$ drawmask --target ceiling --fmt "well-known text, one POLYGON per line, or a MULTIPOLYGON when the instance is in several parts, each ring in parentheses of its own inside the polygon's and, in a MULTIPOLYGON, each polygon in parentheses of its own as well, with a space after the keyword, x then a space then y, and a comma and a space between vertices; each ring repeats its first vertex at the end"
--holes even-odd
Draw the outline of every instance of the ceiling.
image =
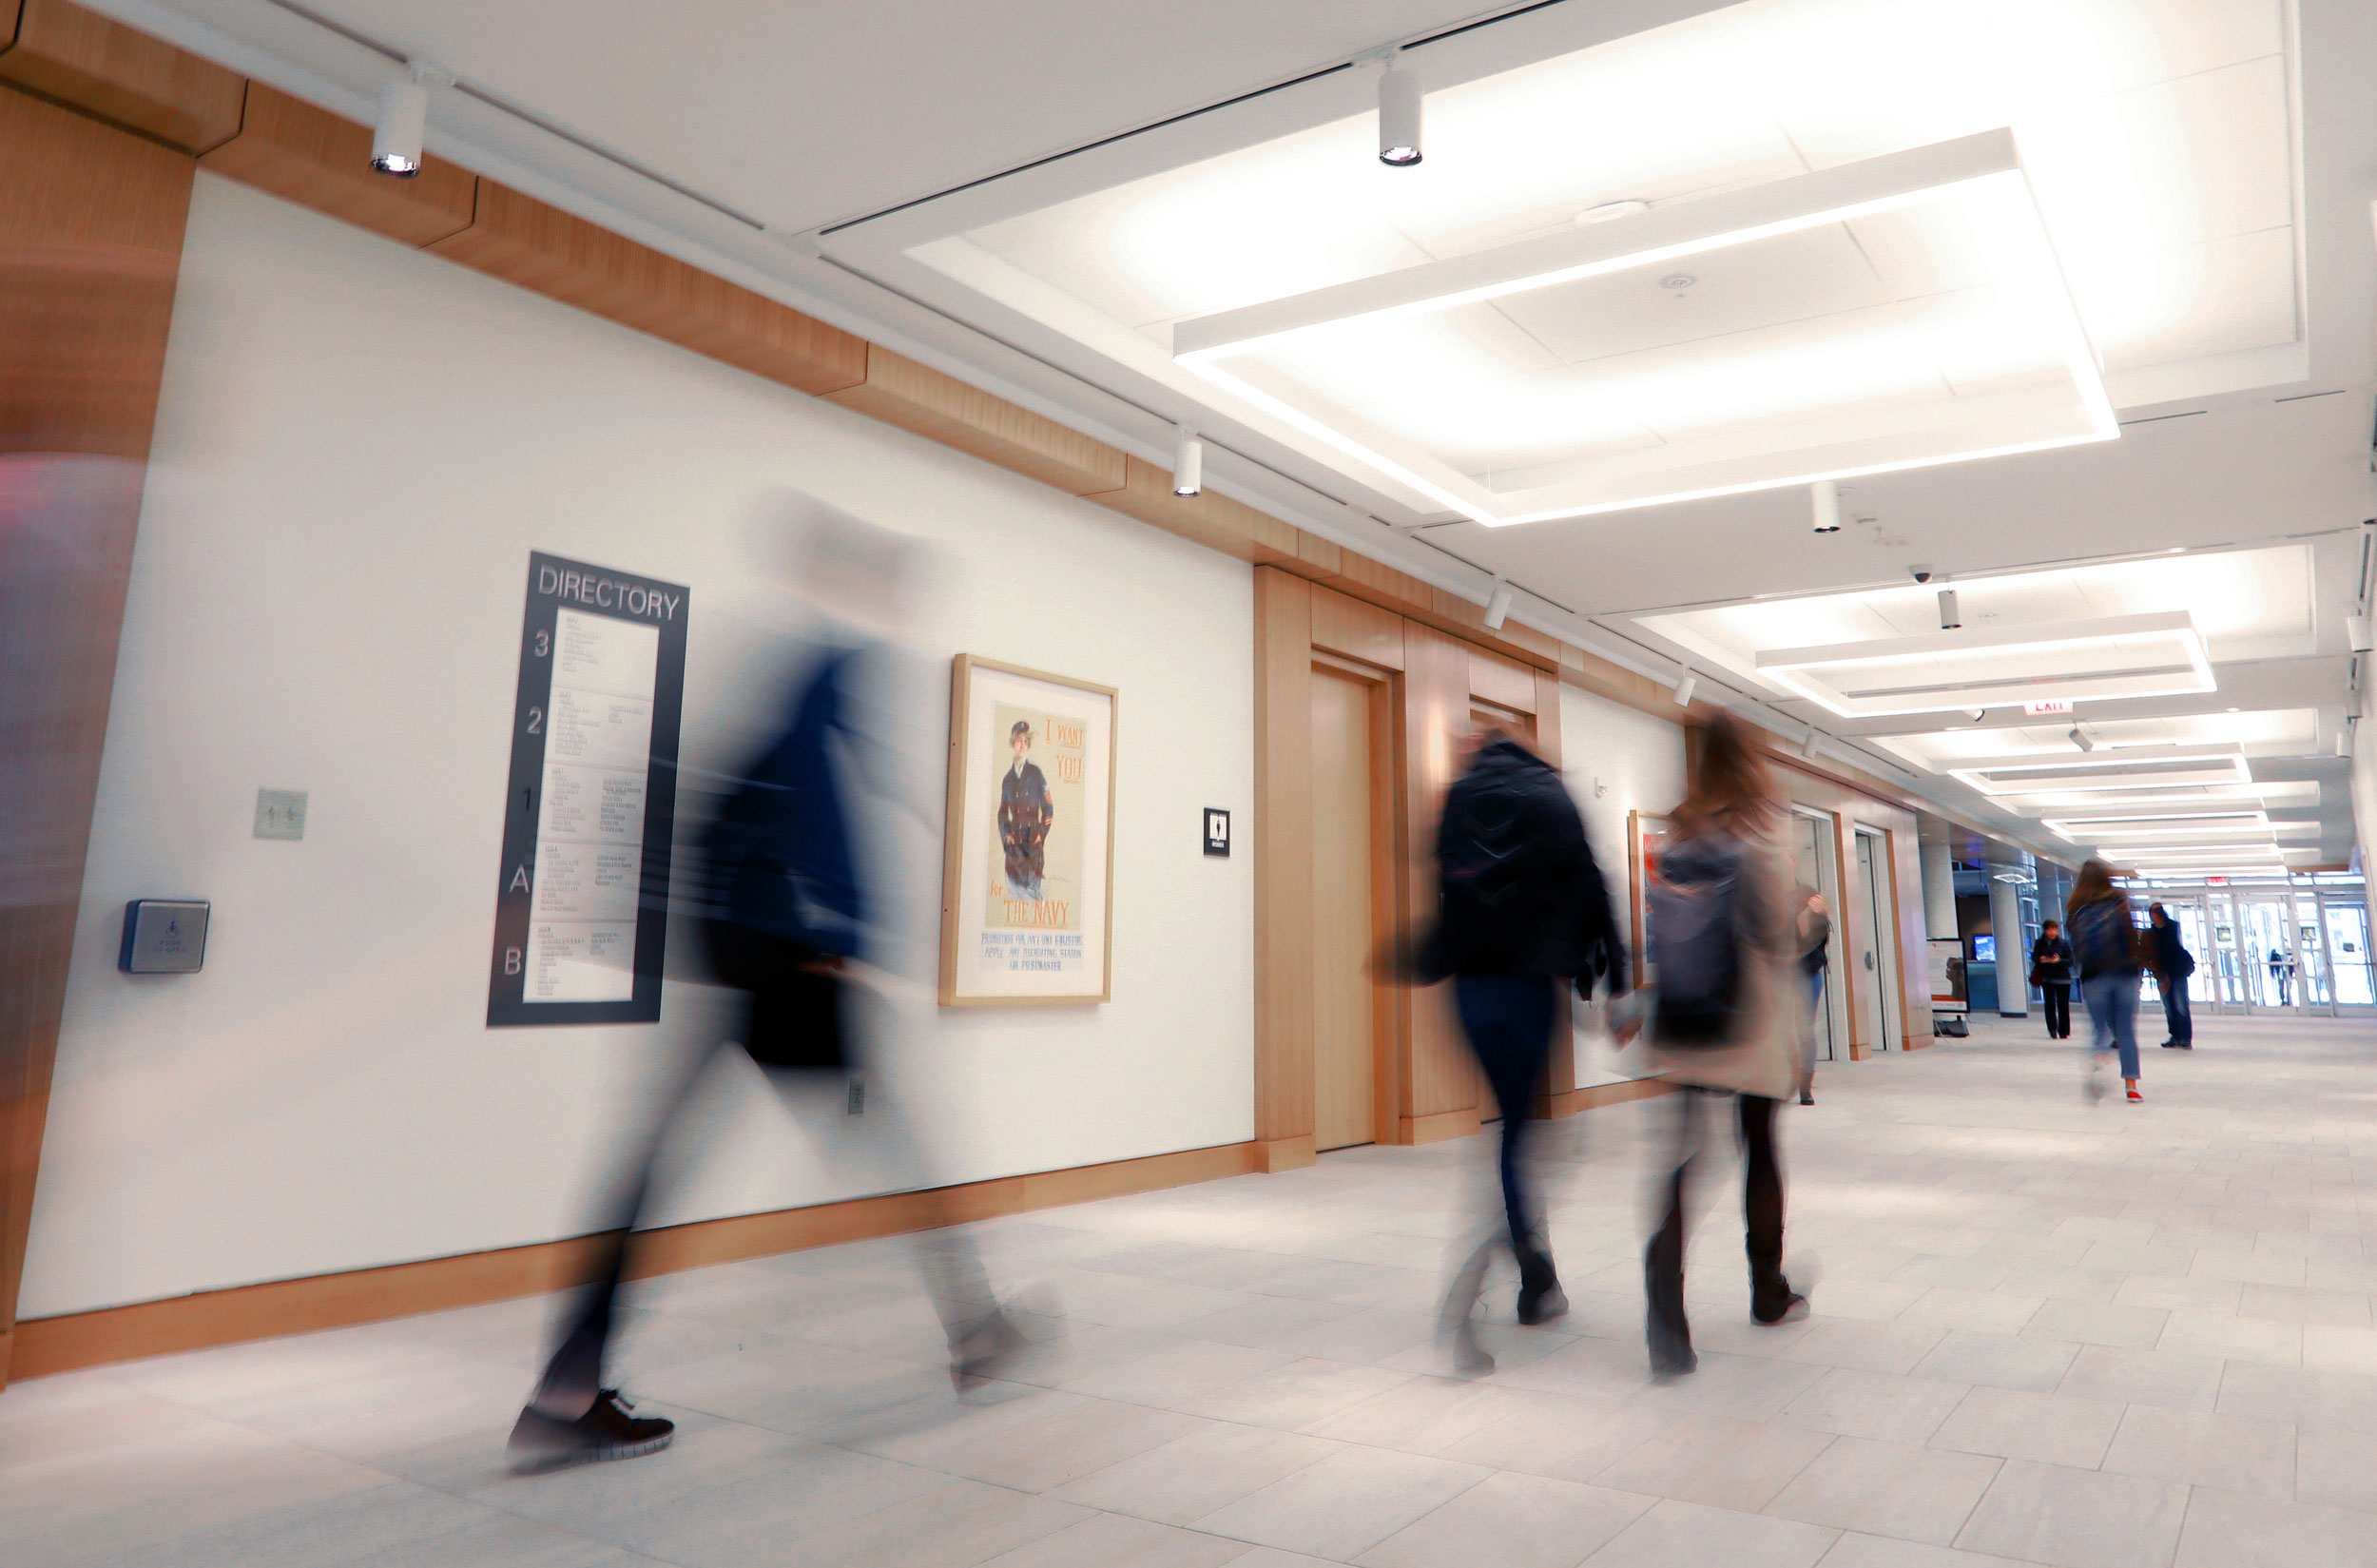
MULTIPOLYGON (((1966 627, 2001 629, 2185 610, 2201 634, 2216 689, 2079 705, 2103 746, 2237 744, 2271 800, 2251 805, 2329 862, 2350 856, 2348 790, 2332 745, 2353 694, 2345 624, 2361 597, 2376 358, 2377 7, 2340 0, 1581 0, 1491 20, 1461 1, 1293 7, 1022 0, 1002 7, 514 0, 93 0, 94 7, 358 119, 399 57, 428 59, 461 81, 432 106, 433 148, 1158 461, 1181 421, 1208 436, 1208 483, 1482 603, 1499 576, 1518 590, 1514 614, 1650 673, 1699 672, 1702 691, 1820 731, 1820 748, 1886 773, 2006 842, 2068 859, 2073 843, 1951 778, 1957 760, 2070 746, 2068 727, 2009 711, 1844 718, 1758 675, 1760 651, 1936 632, 1938 587, 1957 589, 1966 627), (1669 208, 2001 126, 2011 127, 2069 300, 2100 354, 2118 439, 1845 479, 1839 533, 1812 533, 1806 488, 1768 489, 1492 529, 1174 362, 1169 336, 1182 319, 1578 232, 1577 213, 1619 200, 1669 208), (1383 169, 1368 146, 1377 79, 1355 56, 1401 42, 1430 88, 1427 161, 1383 169)), ((1409 442, 1485 491, 1517 490, 1707 438, 1772 477, 1795 475, 1777 396, 1843 363, 1826 416, 1870 435, 1914 395, 1846 350, 1860 318, 1954 298, 1986 258, 1971 223, 1840 221, 1693 258, 1683 289, 1665 268, 1621 270, 1285 366, 1321 417, 1409 442), (1476 395, 1421 398, 1449 362, 1476 395), (1727 381, 1764 351, 1782 376, 1727 381), (1503 391, 1572 388, 1567 405, 1503 391)), ((1962 375, 1933 364, 1933 398, 1952 408, 1962 375)))

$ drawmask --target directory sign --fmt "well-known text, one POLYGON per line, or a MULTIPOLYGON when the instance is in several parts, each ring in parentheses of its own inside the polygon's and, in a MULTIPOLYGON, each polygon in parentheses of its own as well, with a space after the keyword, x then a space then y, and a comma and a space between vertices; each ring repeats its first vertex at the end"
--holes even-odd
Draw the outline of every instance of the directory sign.
POLYGON ((660 1013, 688 597, 685 587, 540 553, 531 553, 518 669, 488 1014, 489 1025, 653 1022, 660 1013))

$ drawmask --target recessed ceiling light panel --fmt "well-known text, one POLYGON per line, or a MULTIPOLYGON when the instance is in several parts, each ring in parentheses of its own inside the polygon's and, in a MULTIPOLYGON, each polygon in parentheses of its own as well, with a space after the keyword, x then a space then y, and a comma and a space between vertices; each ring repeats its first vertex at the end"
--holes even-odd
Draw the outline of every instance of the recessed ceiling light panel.
POLYGON ((1174 322, 1174 359, 1256 410, 1480 523, 1497 527, 2118 437, 2097 361, 2037 209, 2010 131, 2001 128, 1537 236, 1174 322), (1958 255, 1960 286, 1918 294, 1831 295, 1862 227, 1887 224, 1958 255), (1667 287, 1689 258, 1693 289, 1667 287))
POLYGON ((1947 770, 1949 775, 1986 795, 2069 794, 2084 799, 2095 791, 2156 791, 2193 789, 2200 786, 2251 784, 2251 775, 2241 745, 2204 747, 2137 747, 2125 752, 2094 753, 2055 762, 2035 757, 1974 760, 1947 770))
POLYGON ((2186 611, 2001 629, 1971 628, 1912 636, 1760 652, 1755 659, 1759 674, 1844 717, 1863 718, 2023 704, 2053 696, 2074 701, 2101 701, 2211 691, 2216 685, 2202 638, 2186 611))

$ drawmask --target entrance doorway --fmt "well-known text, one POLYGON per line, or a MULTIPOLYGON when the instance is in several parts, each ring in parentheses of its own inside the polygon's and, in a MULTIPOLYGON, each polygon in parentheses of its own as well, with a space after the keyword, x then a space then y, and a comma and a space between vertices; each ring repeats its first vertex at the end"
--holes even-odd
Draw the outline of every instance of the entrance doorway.
POLYGON ((1821 1006, 1814 1010, 1814 1056, 1819 1062, 1846 1059, 1848 1000, 1839 980, 1848 970, 1838 959, 1850 947, 1846 922, 1840 897, 1836 826, 1831 816, 1796 811, 1793 816, 1791 843, 1796 885, 1815 890, 1823 897, 1834 927, 1826 958, 1826 978, 1821 1006))
POLYGON ((1860 1021, 1869 1026, 1874 1050, 1892 1050, 1900 1036, 1895 903, 1887 842, 1882 832, 1861 828, 1855 834, 1858 881, 1864 905, 1865 930, 1859 934, 1856 966, 1852 978, 1858 997, 1860 1021))
POLYGON ((1392 879, 1381 847, 1388 790, 1382 788, 1378 770, 1386 753, 1380 733, 1384 686, 1342 669, 1315 664, 1311 685, 1314 1055, 1314 1122, 1316 1149, 1324 1151, 1376 1141, 1379 1030, 1391 1018, 1371 970, 1392 879))

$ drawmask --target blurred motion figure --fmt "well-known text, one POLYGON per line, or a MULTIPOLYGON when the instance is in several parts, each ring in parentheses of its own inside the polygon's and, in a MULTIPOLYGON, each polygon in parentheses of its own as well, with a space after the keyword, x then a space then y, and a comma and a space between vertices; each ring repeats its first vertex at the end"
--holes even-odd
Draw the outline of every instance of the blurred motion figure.
POLYGON ((2099 1077, 2108 1051, 2117 1051, 2128 1101, 2141 1102, 2139 1055, 2135 1032, 2144 955, 2126 895, 2112 883, 2112 867, 2094 857, 2083 863, 2066 904, 2082 997, 2094 1031, 2084 1092, 2091 1100, 2101 1100, 2106 1091, 2099 1077))
POLYGON ((1708 724, 1692 791, 1673 814, 1675 827, 1650 891, 1655 989, 1652 1029, 1667 1077, 1684 1090, 1667 1097, 1670 1131, 1667 1159, 1653 1176, 1658 1217, 1645 1253, 1648 1347, 1653 1374, 1668 1379, 1696 1368, 1684 1298, 1687 1208, 1717 1096, 1733 1094, 1745 1169, 1744 1210, 1753 1323, 1771 1326, 1807 1315, 1807 1305, 1782 1271, 1785 1193, 1774 1132, 1777 1102, 1794 1088, 1812 1018, 1788 871, 1788 861, 1771 831, 1775 814, 1769 779, 1738 721, 1720 711, 1708 724))
MULTIPOLYGON (((884 638, 904 625, 917 545, 802 496, 787 504, 804 594, 821 617, 780 732, 741 771, 710 828, 691 903, 714 978, 744 997, 733 1036, 789 1105, 816 1088, 838 1088, 860 1064, 863 1049, 852 1023, 852 991, 882 936, 860 832, 861 803, 899 803, 908 789, 891 726, 884 638)), ((699 1051, 660 1106, 612 1197, 595 1276, 570 1310, 560 1343, 510 1442, 521 1462, 563 1462, 632 1457, 667 1444, 672 1423, 635 1416, 616 1388, 605 1387, 604 1365, 637 1219, 648 1210, 657 1156, 704 1072, 726 1040, 699 1051)), ((962 1231, 918 1241, 925 1281, 948 1337, 953 1379, 961 1391, 995 1372, 1023 1346, 1023 1338, 995 1302, 976 1254, 962 1231)), ((917 1187, 931 1189, 913 1144, 901 1151, 917 1187)), ((879 1117, 878 1135, 908 1136, 896 1114, 879 1117)))
MULTIPOLYGON (((1565 981, 1590 1001, 1596 975, 1607 975, 1614 995, 1626 989, 1626 958, 1609 895, 1576 809, 1557 771, 1498 726, 1470 735, 1468 765, 1447 793, 1436 842, 1440 899, 1436 925, 1419 954, 1419 977, 1427 983, 1450 977, 1462 1031, 1494 1094, 1501 1117, 1498 1169, 1505 1235, 1519 1268, 1518 1321, 1532 1326, 1567 1311, 1522 1154, 1550 1054, 1559 989, 1565 981)), ((1477 1344, 1469 1322, 1494 1242, 1480 1245, 1458 1270, 1442 1309, 1462 1367, 1477 1372, 1493 1365, 1477 1344)))

